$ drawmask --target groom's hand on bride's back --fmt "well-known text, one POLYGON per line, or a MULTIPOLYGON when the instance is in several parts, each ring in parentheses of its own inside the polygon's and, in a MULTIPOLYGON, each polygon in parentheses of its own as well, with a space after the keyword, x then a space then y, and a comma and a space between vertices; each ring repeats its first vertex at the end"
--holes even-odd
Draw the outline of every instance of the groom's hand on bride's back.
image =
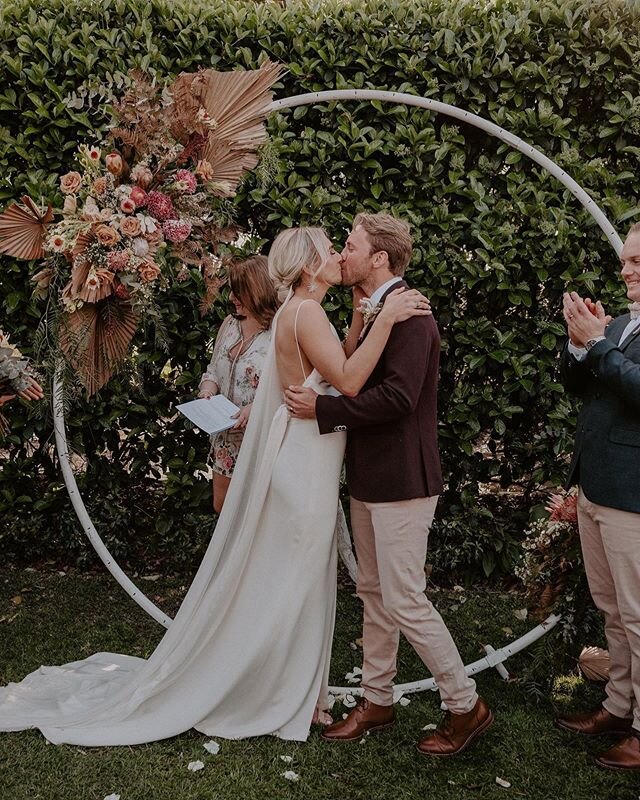
POLYGON ((313 390, 307 387, 299 386, 290 386, 284 393, 285 404, 290 415, 295 418, 302 419, 312 419, 316 417, 315 407, 318 394, 313 390))

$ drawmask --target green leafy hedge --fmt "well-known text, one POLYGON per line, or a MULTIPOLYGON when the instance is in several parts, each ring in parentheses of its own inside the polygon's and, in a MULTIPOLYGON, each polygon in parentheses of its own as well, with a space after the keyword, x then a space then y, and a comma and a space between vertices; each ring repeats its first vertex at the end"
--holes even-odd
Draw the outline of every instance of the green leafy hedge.
MULTIPOLYGON (((587 189, 622 233, 640 214, 640 15, 630 2, 564 0, 472 2, 468 0, 287 2, 120 0, 34 4, 6 1, 0 10, 0 200, 7 202, 25 192, 57 201, 57 174, 69 169, 76 144, 102 138, 108 118, 108 104, 135 65, 160 78, 201 67, 254 68, 266 56, 286 63, 288 70, 276 96, 336 88, 366 87, 402 91, 460 105, 503 126, 549 155, 587 189)), ((481 568, 487 573, 509 570, 518 551, 518 537, 541 484, 562 480, 576 408, 557 382, 556 357, 564 333, 558 306, 564 286, 599 295, 614 312, 624 300, 614 252, 592 220, 570 194, 532 162, 474 128, 419 109, 373 103, 332 103, 298 108, 272 117, 269 125, 279 167, 270 186, 250 177, 237 199, 237 219, 265 241, 290 224, 322 222, 340 244, 356 210, 391 209, 411 221, 417 247, 408 278, 431 297, 443 338, 440 404, 441 442, 448 490, 439 509, 434 556, 441 573, 481 568)), ((161 302, 168 348, 158 348, 153 330, 140 334, 129 373, 113 381, 96 400, 76 406, 68 428, 79 462, 79 479, 101 532, 121 557, 135 564, 164 560, 196 563, 211 532, 209 488, 203 474, 207 444, 171 415, 171 405, 193 393, 224 306, 203 320, 198 313, 199 273, 192 269, 190 280, 172 286, 161 302)), ((50 422, 12 406, 13 428, 0 480, 0 539, 4 554, 18 560, 52 557, 67 560, 86 559, 86 548, 78 538, 55 459, 50 422)), ((0 284, 3 326, 28 353, 42 308, 31 303, 28 266, 3 257, 0 284)), ((345 293, 338 291, 326 306, 340 327, 348 316, 345 293)))

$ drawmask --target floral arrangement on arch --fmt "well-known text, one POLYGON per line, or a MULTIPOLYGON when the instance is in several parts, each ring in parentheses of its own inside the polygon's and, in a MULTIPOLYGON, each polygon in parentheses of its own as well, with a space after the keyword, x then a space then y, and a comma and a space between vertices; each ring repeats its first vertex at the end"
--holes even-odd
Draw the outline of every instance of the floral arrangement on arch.
POLYGON ((106 146, 79 145, 76 169, 59 178, 64 202, 62 209, 40 208, 27 196, 0 216, 0 252, 24 259, 44 259, 44 266, 33 278, 38 296, 53 296, 60 306, 53 338, 91 396, 108 381, 117 365, 124 359, 139 322, 153 316, 158 289, 169 282, 172 261, 201 267, 209 293, 219 288, 217 250, 220 242, 229 240, 230 232, 223 208, 244 175, 258 164, 258 149, 267 140, 264 124, 272 99, 270 88, 280 75, 280 66, 266 61, 259 70, 220 73, 214 70, 180 74, 167 88, 151 82, 142 74, 134 75, 133 86, 114 107, 114 120, 106 146))

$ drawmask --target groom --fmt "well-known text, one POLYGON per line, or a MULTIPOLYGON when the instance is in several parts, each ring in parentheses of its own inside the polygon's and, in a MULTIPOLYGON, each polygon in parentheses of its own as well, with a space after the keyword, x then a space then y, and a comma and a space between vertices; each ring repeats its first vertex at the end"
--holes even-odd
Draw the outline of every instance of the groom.
MULTIPOLYGON (((417 316, 394 326, 380 360, 357 398, 319 396, 309 388, 292 387, 284 394, 292 417, 317 418, 320 434, 347 430, 346 469, 351 501, 351 520, 358 565, 357 593, 364 604, 362 700, 345 719, 326 727, 321 736, 329 741, 354 741, 367 732, 391 726, 395 721, 392 680, 395 676, 399 633, 403 633, 437 681, 441 696, 448 710, 435 732, 418 743, 420 754, 449 757, 463 750, 494 721, 492 712, 475 691, 475 682, 465 674, 464 665, 447 627, 425 593, 425 566, 428 534, 442 485, 437 439, 436 401, 439 365, 440 338, 433 316, 417 316)), ((343 285, 354 287, 354 300, 367 296, 362 315, 357 308, 345 348, 349 356, 367 334, 372 321, 390 291, 407 285, 402 277, 412 255, 412 242, 407 224, 387 214, 358 214, 342 254, 343 285)))

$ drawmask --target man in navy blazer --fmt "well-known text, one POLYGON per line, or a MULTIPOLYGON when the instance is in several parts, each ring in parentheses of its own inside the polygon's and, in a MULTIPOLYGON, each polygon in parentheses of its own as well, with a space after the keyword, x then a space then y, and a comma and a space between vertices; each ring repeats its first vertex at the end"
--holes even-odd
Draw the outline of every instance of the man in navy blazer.
MULTIPOLYGON (((493 722, 493 713, 478 696, 447 627, 425 593, 425 564, 428 534, 443 483, 437 441, 437 394, 440 342, 437 326, 432 316, 417 316, 394 326, 379 362, 356 398, 319 396, 311 390, 296 386, 284 394, 292 416, 317 419, 320 434, 347 430, 346 470, 351 502, 351 521, 358 564, 357 592, 364 605, 362 700, 347 717, 325 728, 322 737, 331 741, 355 741, 367 732, 387 727, 395 722, 393 688, 399 637, 401 631, 435 677, 447 712, 435 732, 418 743, 419 753, 431 756, 451 756, 463 750, 493 722)), ((412 243, 407 224, 387 214, 359 214, 342 253, 343 284, 354 287, 354 318, 344 347, 348 356, 367 335, 371 321, 390 292, 406 284, 402 277, 411 257, 412 243), (365 300, 362 316, 357 309, 359 299, 365 300)))
POLYGON ((565 294, 563 303, 569 338, 561 359, 562 376, 565 388, 584 400, 577 424, 576 439, 567 485, 579 485, 578 520, 586 573, 594 603, 603 612, 610 659, 610 671, 604 703, 596 711, 557 718, 556 724, 559 728, 586 735, 619 735, 621 741, 595 759, 601 767, 616 769, 640 769, 640 226, 639 222, 631 228, 621 253, 621 272, 631 304, 628 312, 610 322, 600 303, 585 301, 575 292, 565 294))

